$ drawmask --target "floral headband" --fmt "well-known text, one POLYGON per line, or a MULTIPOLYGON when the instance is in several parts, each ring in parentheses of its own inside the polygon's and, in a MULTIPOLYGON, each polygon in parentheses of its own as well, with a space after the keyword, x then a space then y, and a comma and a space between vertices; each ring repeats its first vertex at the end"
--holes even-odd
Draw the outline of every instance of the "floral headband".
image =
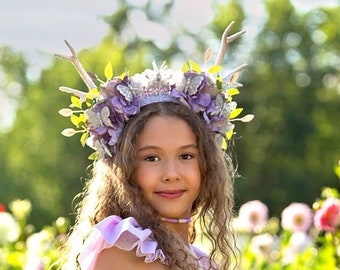
MULTIPOLYGON (((208 69, 202 68, 196 63, 191 61, 183 65, 182 69, 176 71, 167 68, 165 62, 158 68, 155 62, 153 62, 153 69, 147 69, 142 73, 131 76, 126 72, 119 76, 113 76, 112 67, 110 63, 105 67, 104 73, 107 81, 98 80, 98 86, 83 68, 73 48, 65 41, 73 56, 56 55, 72 62, 89 89, 87 93, 67 87, 60 87, 60 90, 71 94, 71 105, 59 111, 62 116, 69 117, 76 128, 63 129, 62 134, 69 137, 77 133, 82 133, 80 140, 82 145, 87 145, 95 149, 100 158, 111 158, 116 152, 116 143, 124 127, 131 117, 139 113, 142 107, 157 102, 171 102, 184 104, 200 115, 205 121, 209 129, 214 132, 223 149, 227 149, 227 141, 232 137, 234 126, 233 121, 249 122, 253 119, 253 115, 247 115, 241 118, 235 118, 244 110, 237 107, 236 101, 232 101, 232 96, 239 93, 237 87, 243 86, 236 82, 240 71, 246 68, 245 64, 238 67, 226 76, 219 75, 222 70, 221 64, 228 45, 245 32, 243 31, 227 36, 234 22, 232 22, 225 30, 223 34, 219 53, 215 64, 208 69)), ((209 48, 204 55, 204 68, 211 57, 212 52, 209 48)))

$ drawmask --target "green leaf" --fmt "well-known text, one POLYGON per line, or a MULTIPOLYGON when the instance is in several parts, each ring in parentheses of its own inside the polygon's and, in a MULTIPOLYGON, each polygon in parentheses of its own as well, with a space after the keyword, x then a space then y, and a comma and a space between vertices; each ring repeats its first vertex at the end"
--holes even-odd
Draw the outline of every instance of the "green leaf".
POLYGON ((98 152, 94 152, 88 156, 88 159, 91 160, 96 160, 96 159, 98 156, 98 152))
POLYGON ((227 94, 231 96, 236 95, 240 93, 238 89, 236 88, 232 88, 227 90, 227 94))
POLYGON ((99 97, 100 94, 98 89, 97 88, 93 88, 92 90, 91 88, 87 94, 86 98, 90 100, 92 100, 99 97))
POLYGON ((230 140, 233 134, 233 130, 231 130, 227 132, 226 135, 227 139, 230 140))
POLYGON ((98 89, 96 88, 92 88, 94 89, 90 89, 86 96, 86 103, 87 107, 91 107, 95 101, 96 98, 99 98, 100 94, 98 89))
POLYGON ((190 70, 192 70, 198 73, 202 72, 201 71, 201 67, 195 62, 191 60, 189 60, 188 63, 190 70))
POLYGON ((85 126, 86 124, 87 119, 85 114, 83 113, 79 115, 78 120, 78 126, 85 126))
POLYGON ((105 66, 104 73, 104 74, 107 80, 110 80, 113 76, 113 70, 111 62, 110 62, 105 66))
POLYGON ((73 114, 74 115, 71 115, 70 119, 73 125, 74 124, 78 129, 79 125, 80 120, 79 122, 79 117, 73 114))
POLYGON ((217 76, 216 81, 216 86, 220 91, 222 88, 222 78, 219 76, 217 76))
POLYGON ((86 141, 88 137, 88 132, 84 132, 81 136, 80 141, 82 146, 84 147, 86 145, 86 141))
POLYGON ((231 112, 229 118, 232 119, 238 116, 243 110, 243 108, 237 108, 231 112))
POLYGON ((82 107, 82 103, 80 99, 81 98, 79 98, 75 96, 71 96, 71 102, 74 107, 79 108, 81 109, 82 107))
POLYGON ((227 148, 227 142, 225 138, 223 138, 221 148, 224 150, 228 149, 227 148))
POLYGON ((336 167, 335 165, 334 167, 334 171, 335 173, 339 179, 340 181, 340 160, 338 165, 337 163, 336 167))
POLYGON ((184 63, 181 69, 182 72, 184 73, 190 70, 190 68, 188 64, 189 63, 184 63))
POLYGON ((119 79, 123 80, 124 78, 124 77, 128 76, 128 71, 123 72, 120 76, 119 74, 119 79))
POLYGON ((222 66, 218 65, 213 65, 215 66, 210 67, 208 71, 210 74, 214 74, 219 72, 223 69, 222 66))

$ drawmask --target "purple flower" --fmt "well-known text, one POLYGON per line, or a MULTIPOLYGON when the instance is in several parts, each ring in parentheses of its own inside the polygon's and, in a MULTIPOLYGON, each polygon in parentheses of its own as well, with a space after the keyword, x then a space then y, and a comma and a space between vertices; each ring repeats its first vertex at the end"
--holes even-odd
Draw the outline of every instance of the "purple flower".
POLYGON ((194 94, 195 92, 199 92, 203 94, 204 94, 208 93, 209 95, 214 96, 217 94, 215 86, 210 77, 204 73, 197 73, 193 71, 190 71, 183 74, 185 79, 184 84, 182 87, 184 92, 189 92, 190 94, 194 94))
POLYGON ((202 111, 204 111, 209 105, 211 101, 211 96, 207 94, 202 94, 198 93, 194 95, 190 95, 189 93, 183 93, 183 95, 185 98, 188 104, 190 104, 190 105, 192 109, 195 113, 202 111))
POLYGON ((114 109, 114 111, 118 112, 128 117, 129 116, 134 115, 138 113, 140 109, 139 103, 137 98, 133 99, 132 102, 130 102, 126 101, 124 97, 118 96, 116 96, 110 99, 112 108, 114 109))
POLYGON ((172 89, 172 95, 179 98, 184 103, 190 107, 195 113, 199 112, 204 111, 211 105, 212 101, 211 94, 207 93, 205 87, 208 85, 207 82, 210 78, 203 74, 199 74, 195 72, 185 72, 184 75, 184 79, 183 83, 177 86, 177 89, 172 89))
POLYGON ((108 98, 113 97, 118 95, 118 93, 117 88, 116 90, 117 85, 121 84, 125 84, 125 82, 118 78, 113 78, 113 79, 107 82, 104 86, 100 88, 100 94, 101 94, 103 98, 107 99, 108 98))
POLYGON ((111 146, 116 144, 119 137, 122 131, 122 130, 121 126, 120 128, 116 129, 109 128, 108 130, 109 138, 108 145, 110 145, 111 146))

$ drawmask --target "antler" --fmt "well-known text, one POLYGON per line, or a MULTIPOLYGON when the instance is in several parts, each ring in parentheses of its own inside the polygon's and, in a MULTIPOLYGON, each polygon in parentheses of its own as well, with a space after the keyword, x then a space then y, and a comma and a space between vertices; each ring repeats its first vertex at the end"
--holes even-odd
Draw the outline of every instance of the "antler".
POLYGON ((82 79, 87 86, 89 90, 96 88, 96 84, 94 83, 92 79, 86 71, 80 62, 77 55, 75 51, 69 43, 65 40, 64 41, 68 47, 71 52, 72 55, 71 56, 67 56, 58 54, 55 54, 56 56, 67 60, 71 62, 74 66, 80 75, 82 79))
POLYGON ((222 36, 219 50, 215 63, 217 65, 222 65, 223 59, 227 49, 230 43, 245 33, 245 30, 241 31, 238 32, 232 35, 228 36, 231 29, 235 22, 236 21, 232 21, 226 28, 222 36))

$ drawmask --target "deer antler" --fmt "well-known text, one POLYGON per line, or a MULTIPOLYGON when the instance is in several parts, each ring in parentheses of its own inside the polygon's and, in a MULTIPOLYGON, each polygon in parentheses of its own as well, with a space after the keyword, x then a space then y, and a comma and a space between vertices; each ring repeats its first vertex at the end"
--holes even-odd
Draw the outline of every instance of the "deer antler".
POLYGON ((74 66, 78 72, 84 82, 87 86, 89 90, 96 88, 96 84, 94 83, 92 79, 86 71, 80 62, 77 55, 75 51, 69 43, 65 40, 64 41, 68 47, 71 52, 72 55, 70 56, 61 55, 59 54, 55 54, 56 56, 67 60, 71 62, 74 66))
POLYGON ((246 32, 244 30, 240 31, 232 35, 228 36, 231 29, 235 22, 236 21, 232 21, 226 28, 222 36, 219 50, 215 63, 217 65, 222 65, 223 59, 227 49, 230 43, 246 32))

